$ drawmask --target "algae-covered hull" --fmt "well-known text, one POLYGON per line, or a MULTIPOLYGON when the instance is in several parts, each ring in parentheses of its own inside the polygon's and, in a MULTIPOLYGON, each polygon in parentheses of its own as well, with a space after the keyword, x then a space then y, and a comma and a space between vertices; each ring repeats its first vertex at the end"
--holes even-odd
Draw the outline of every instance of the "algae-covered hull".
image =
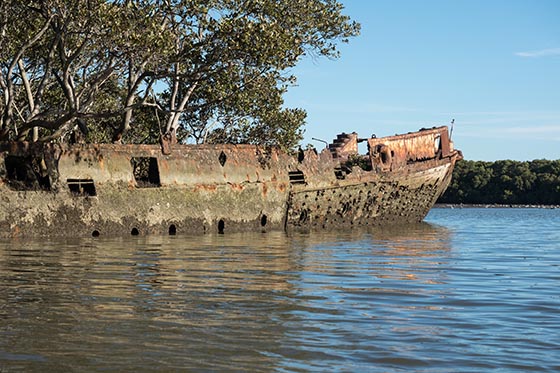
POLYGON ((0 236, 82 236, 146 234, 167 234, 246 231, 329 229, 344 227, 406 223, 421 221, 448 185, 455 162, 462 156, 453 146, 445 126, 392 137, 360 139, 355 133, 341 135, 326 149, 319 153, 311 149, 292 156, 277 149, 248 145, 174 145, 162 152, 162 147, 155 145, 81 144, 48 144, 13 142, 0 144, 0 236), (359 141, 367 142, 368 154, 357 154, 359 141))

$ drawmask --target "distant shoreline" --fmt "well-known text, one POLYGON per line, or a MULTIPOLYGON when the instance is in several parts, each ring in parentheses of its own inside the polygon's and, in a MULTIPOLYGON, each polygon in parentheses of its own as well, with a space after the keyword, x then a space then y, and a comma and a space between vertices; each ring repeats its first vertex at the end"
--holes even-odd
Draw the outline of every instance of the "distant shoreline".
POLYGON ((560 205, 547 205, 541 204, 537 205, 525 204, 454 204, 440 203, 436 203, 433 208, 447 208, 451 209, 460 208, 524 208, 547 209, 560 209, 560 205))

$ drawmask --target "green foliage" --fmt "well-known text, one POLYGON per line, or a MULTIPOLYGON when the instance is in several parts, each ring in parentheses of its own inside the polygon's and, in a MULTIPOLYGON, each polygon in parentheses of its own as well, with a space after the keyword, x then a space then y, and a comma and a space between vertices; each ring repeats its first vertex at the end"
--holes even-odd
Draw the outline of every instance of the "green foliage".
POLYGON ((493 162, 473 161, 462 160, 457 163, 453 173, 453 179, 446 193, 438 201, 442 203, 471 204, 535 204, 556 205, 560 204, 560 160, 536 160, 523 162, 507 160, 493 162))
POLYGON ((338 58, 337 44, 359 34, 359 25, 342 14, 343 6, 335 0, 155 0, 27 0, 4 0, 0 5, 0 138, 29 139, 34 128, 33 139, 63 141, 78 123, 89 130, 87 138, 92 141, 112 139, 116 141, 156 141, 161 133, 194 142, 215 141, 248 142, 293 148, 301 136, 306 114, 302 110, 285 108, 282 96, 296 80, 288 71, 305 55, 338 58))
POLYGON ((361 168, 366 171, 370 171, 372 170, 372 166, 370 158, 368 156, 358 155, 350 155, 348 159, 345 164, 346 167, 350 169, 355 166, 357 166, 361 168))

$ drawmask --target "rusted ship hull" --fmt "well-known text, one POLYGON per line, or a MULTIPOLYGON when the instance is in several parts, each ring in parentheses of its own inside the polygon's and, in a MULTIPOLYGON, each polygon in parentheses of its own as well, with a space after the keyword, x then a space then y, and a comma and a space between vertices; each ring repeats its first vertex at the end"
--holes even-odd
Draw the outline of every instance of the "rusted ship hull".
POLYGON ((367 181, 330 188, 295 190, 291 194, 287 219, 289 228, 319 228, 353 226, 363 226, 388 224, 412 223, 422 221, 440 195, 444 192, 450 180, 452 171, 452 162, 423 170, 414 170, 412 173, 377 177, 367 181))
POLYGON ((0 236, 78 236, 193 233, 276 230, 301 230, 420 222, 449 184, 454 164, 462 155, 454 149, 445 126, 392 137, 361 139, 355 134, 341 135, 329 148, 318 153, 312 149, 291 156, 277 149, 246 145, 173 145, 167 155, 157 145, 57 144, 4 143, 0 148, 0 236), (359 155, 357 144, 367 140, 368 154, 359 155))

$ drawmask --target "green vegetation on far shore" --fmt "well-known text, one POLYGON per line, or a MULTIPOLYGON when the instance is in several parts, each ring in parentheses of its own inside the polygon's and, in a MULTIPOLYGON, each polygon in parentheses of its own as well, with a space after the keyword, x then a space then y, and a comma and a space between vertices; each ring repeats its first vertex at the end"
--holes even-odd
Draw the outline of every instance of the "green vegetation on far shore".
POLYGON ((493 162, 461 160, 457 163, 453 173, 453 178, 445 194, 439 199, 437 203, 452 204, 472 204, 527 205, 560 205, 560 160, 544 160, 522 161, 502 160, 493 162))

